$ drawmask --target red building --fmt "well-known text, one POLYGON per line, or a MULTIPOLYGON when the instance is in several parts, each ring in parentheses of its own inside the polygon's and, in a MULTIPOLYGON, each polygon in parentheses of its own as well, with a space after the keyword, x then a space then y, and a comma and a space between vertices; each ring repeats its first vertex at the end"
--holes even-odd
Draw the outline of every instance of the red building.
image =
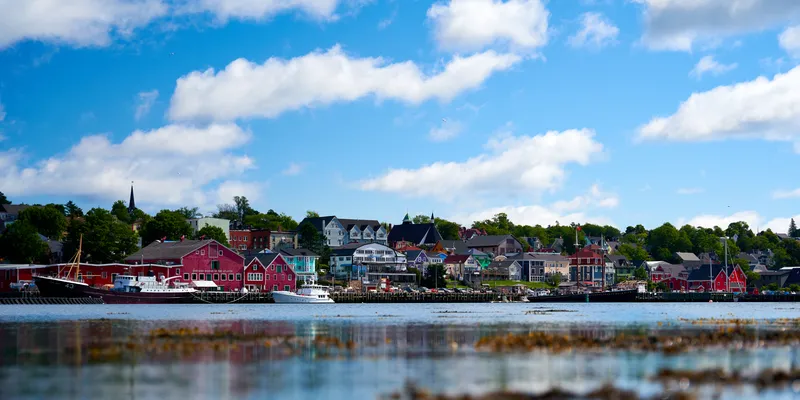
POLYGON ((260 253, 247 256, 245 262, 246 268, 244 284, 248 290, 263 291, 294 291, 296 287, 296 274, 281 254, 277 253, 260 253))
POLYGON ((744 272, 738 265, 734 266, 728 266, 728 275, 726 275, 723 265, 715 264, 711 267, 707 264, 701 266, 690 273, 688 280, 689 290, 703 292, 712 291, 717 292, 717 291, 741 293, 746 292, 746 277, 744 272))
POLYGON ((127 257, 124 261, 130 264, 157 264, 175 268, 170 273, 181 276, 183 282, 202 281, 212 281, 224 291, 240 290, 243 286, 244 258, 234 251, 214 240, 181 240, 183 241, 165 242, 156 241, 127 257))
POLYGON ((689 273, 683 265, 679 264, 672 264, 665 262, 659 262, 656 266, 652 267, 650 274, 651 282, 658 283, 662 282, 672 291, 689 291, 689 282, 688 284, 689 273))
MULTIPOLYGON (((570 268, 570 280, 574 282, 580 282, 584 285, 591 286, 602 287, 603 281, 603 274, 605 263, 605 258, 603 254, 592 250, 588 247, 577 251, 574 255, 569 256, 570 268)), ((613 276, 610 280, 606 279, 605 284, 610 285, 614 283, 613 276)))
POLYGON ((230 230, 230 243, 234 249, 240 251, 257 250, 270 249, 270 230, 264 229, 244 229, 242 230, 230 230))
MULTIPOLYGON (((133 265, 116 263, 112 264, 93 264, 81 263, 78 269, 69 264, 35 265, 0 265, 0 292, 8 292, 20 289, 23 285, 33 283, 33 275, 59 276, 74 279, 76 274, 81 280, 94 287, 101 287, 105 285, 112 285, 117 275, 128 275, 145 276, 151 273, 155 276, 161 278, 180 276, 181 270, 181 265, 167 265, 145 264, 133 265)), ((177 277, 176 282, 181 280, 177 277)))

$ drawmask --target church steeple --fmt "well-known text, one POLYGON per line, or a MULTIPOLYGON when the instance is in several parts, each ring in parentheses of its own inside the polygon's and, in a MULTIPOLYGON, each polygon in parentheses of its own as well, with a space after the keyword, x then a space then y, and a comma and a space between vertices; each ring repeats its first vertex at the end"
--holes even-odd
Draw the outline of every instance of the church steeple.
POLYGON ((430 219, 430 223, 435 223, 434 213, 432 211, 430 219))
POLYGON ((413 223, 407 212, 404 218, 402 223, 405 224, 411 224, 413 223))
POLYGON ((134 193, 133 180, 131 183, 131 187, 129 203, 128 210, 129 213, 132 214, 136 208, 135 203, 134 193))

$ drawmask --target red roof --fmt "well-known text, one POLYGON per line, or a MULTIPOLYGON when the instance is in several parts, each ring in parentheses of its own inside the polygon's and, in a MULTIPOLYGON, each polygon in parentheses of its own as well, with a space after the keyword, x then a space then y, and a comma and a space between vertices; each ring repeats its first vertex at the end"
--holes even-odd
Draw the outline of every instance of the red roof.
POLYGON ((445 258, 444 263, 449 264, 455 264, 464 263, 469 259, 470 255, 450 255, 445 258))

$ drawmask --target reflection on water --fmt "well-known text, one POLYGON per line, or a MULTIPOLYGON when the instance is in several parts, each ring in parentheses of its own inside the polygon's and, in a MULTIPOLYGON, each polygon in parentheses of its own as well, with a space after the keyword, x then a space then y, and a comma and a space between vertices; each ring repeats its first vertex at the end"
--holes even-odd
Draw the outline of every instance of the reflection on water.
MULTIPOLYGON (((319 308, 270 309, 264 306, 258 312, 281 310, 278 315, 242 318, 242 310, 228 306, 217 308, 162 307, 160 318, 145 319, 135 314, 135 308, 121 306, 81 311, 73 308, 65 319, 56 313, 44 315, 27 312, 24 318, 12 318, 21 308, 0 310, 0 399, 30 398, 79 399, 89 398, 118 399, 198 399, 281 398, 370 399, 395 391, 409 380, 429 389, 452 394, 506 390, 541 392, 557 387, 585 392, 607 382, 645 394, 659 393, 661 386, 650 379, 662 368, 685 369, 719 368, 747 372, 771 368, 800 369, 800 350, 796 347, 710 349, 675 355, 618 351, 550 353, 544 352, 501 354, 477 351, 473 345, 482 337, 542 329, 596 338, 609 338, 621 332, 677 334, 676 323, 682 331, 710 328, 681 325, 678 317, 668 318, 670 327, 656 325, 657 317, 642 317, 639 324, 628 316, 585 324, 588 305, 559 306, 576 312, 526 315, 532 307, 497 305, 383 305, 379 315, 373 306, 337 305, 322 316, 319 308), (179 351, 148 336, 156 329, 197 328, 199 332, 229 332, 230 338, 210 341, 187 338, 179 351), (320 338, 336 338, 342 343, 353 342, 353 348, 319 345, 320 338), (269 340, 273 338, 291 338, 291 345, 269 340), (179 311, 182 317, 169 321, 168 316, 179 311), (194 313, 191 319, 186 314, 186 309, 194 313), (503 316, 517 315, 518 321, 503 316)), ((729 398, 791 398, 798 395, 790 390, 755 393, 751 387, 725 392, 729 398)), ((770 314, 763 311, 764 318, 799 317, 797 307, 774 311, 770 314)), ((750 317, 748 312, 723 307, 713 314, 717 317, 750 317)), ((616 311, 640 315, 643 311, 629 305, 616 311)), ((704 314, 687 304, 687 314, 704 314)), ((756 327, 756 329, 797 329, 793 327, 756 327)), ((650 314, 661 314, 664 309, 651 308, 650 314)))

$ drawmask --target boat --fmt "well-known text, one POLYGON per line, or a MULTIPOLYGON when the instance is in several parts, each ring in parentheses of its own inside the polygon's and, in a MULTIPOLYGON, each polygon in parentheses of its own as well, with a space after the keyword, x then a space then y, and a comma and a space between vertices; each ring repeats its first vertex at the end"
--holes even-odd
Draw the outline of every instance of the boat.
POLYGON ((528 302, 539 303, 548 303, 552 302, 567 303, 595 303, 624 302, 635 302, 638 291, 636 288, 631 290, 606 291, 600 292, 577 293, 571 294, 532 296, 528 296, 528 302))
POLYGON ((192 303, 197 289, 186 286, 180 286, 170 287, 170 280, 178 277, 157 280, 155 276, 144 276, 120 275, 115 278, 113 287, 108 289, 104 288, 93 287, 84 282, 80 270, 80 259, 82 244, 82 238, 74 259, 63 269, 69 268, 66 272, 62 274, 63 268, 56 276, 34 276, 33 278, 36 286, 43 297, 73 298, 99 298, 108 304, 154 304, 177 303, 192 303))
POLYGON ((329 288, 326 286, 319 285, 312 281, 302 286, 294 292, 288 291, 276 291, 272 292, 272 296, 275 303, 285 303, 326 304, 334 303, 334 300, 330 298, 329 288))

